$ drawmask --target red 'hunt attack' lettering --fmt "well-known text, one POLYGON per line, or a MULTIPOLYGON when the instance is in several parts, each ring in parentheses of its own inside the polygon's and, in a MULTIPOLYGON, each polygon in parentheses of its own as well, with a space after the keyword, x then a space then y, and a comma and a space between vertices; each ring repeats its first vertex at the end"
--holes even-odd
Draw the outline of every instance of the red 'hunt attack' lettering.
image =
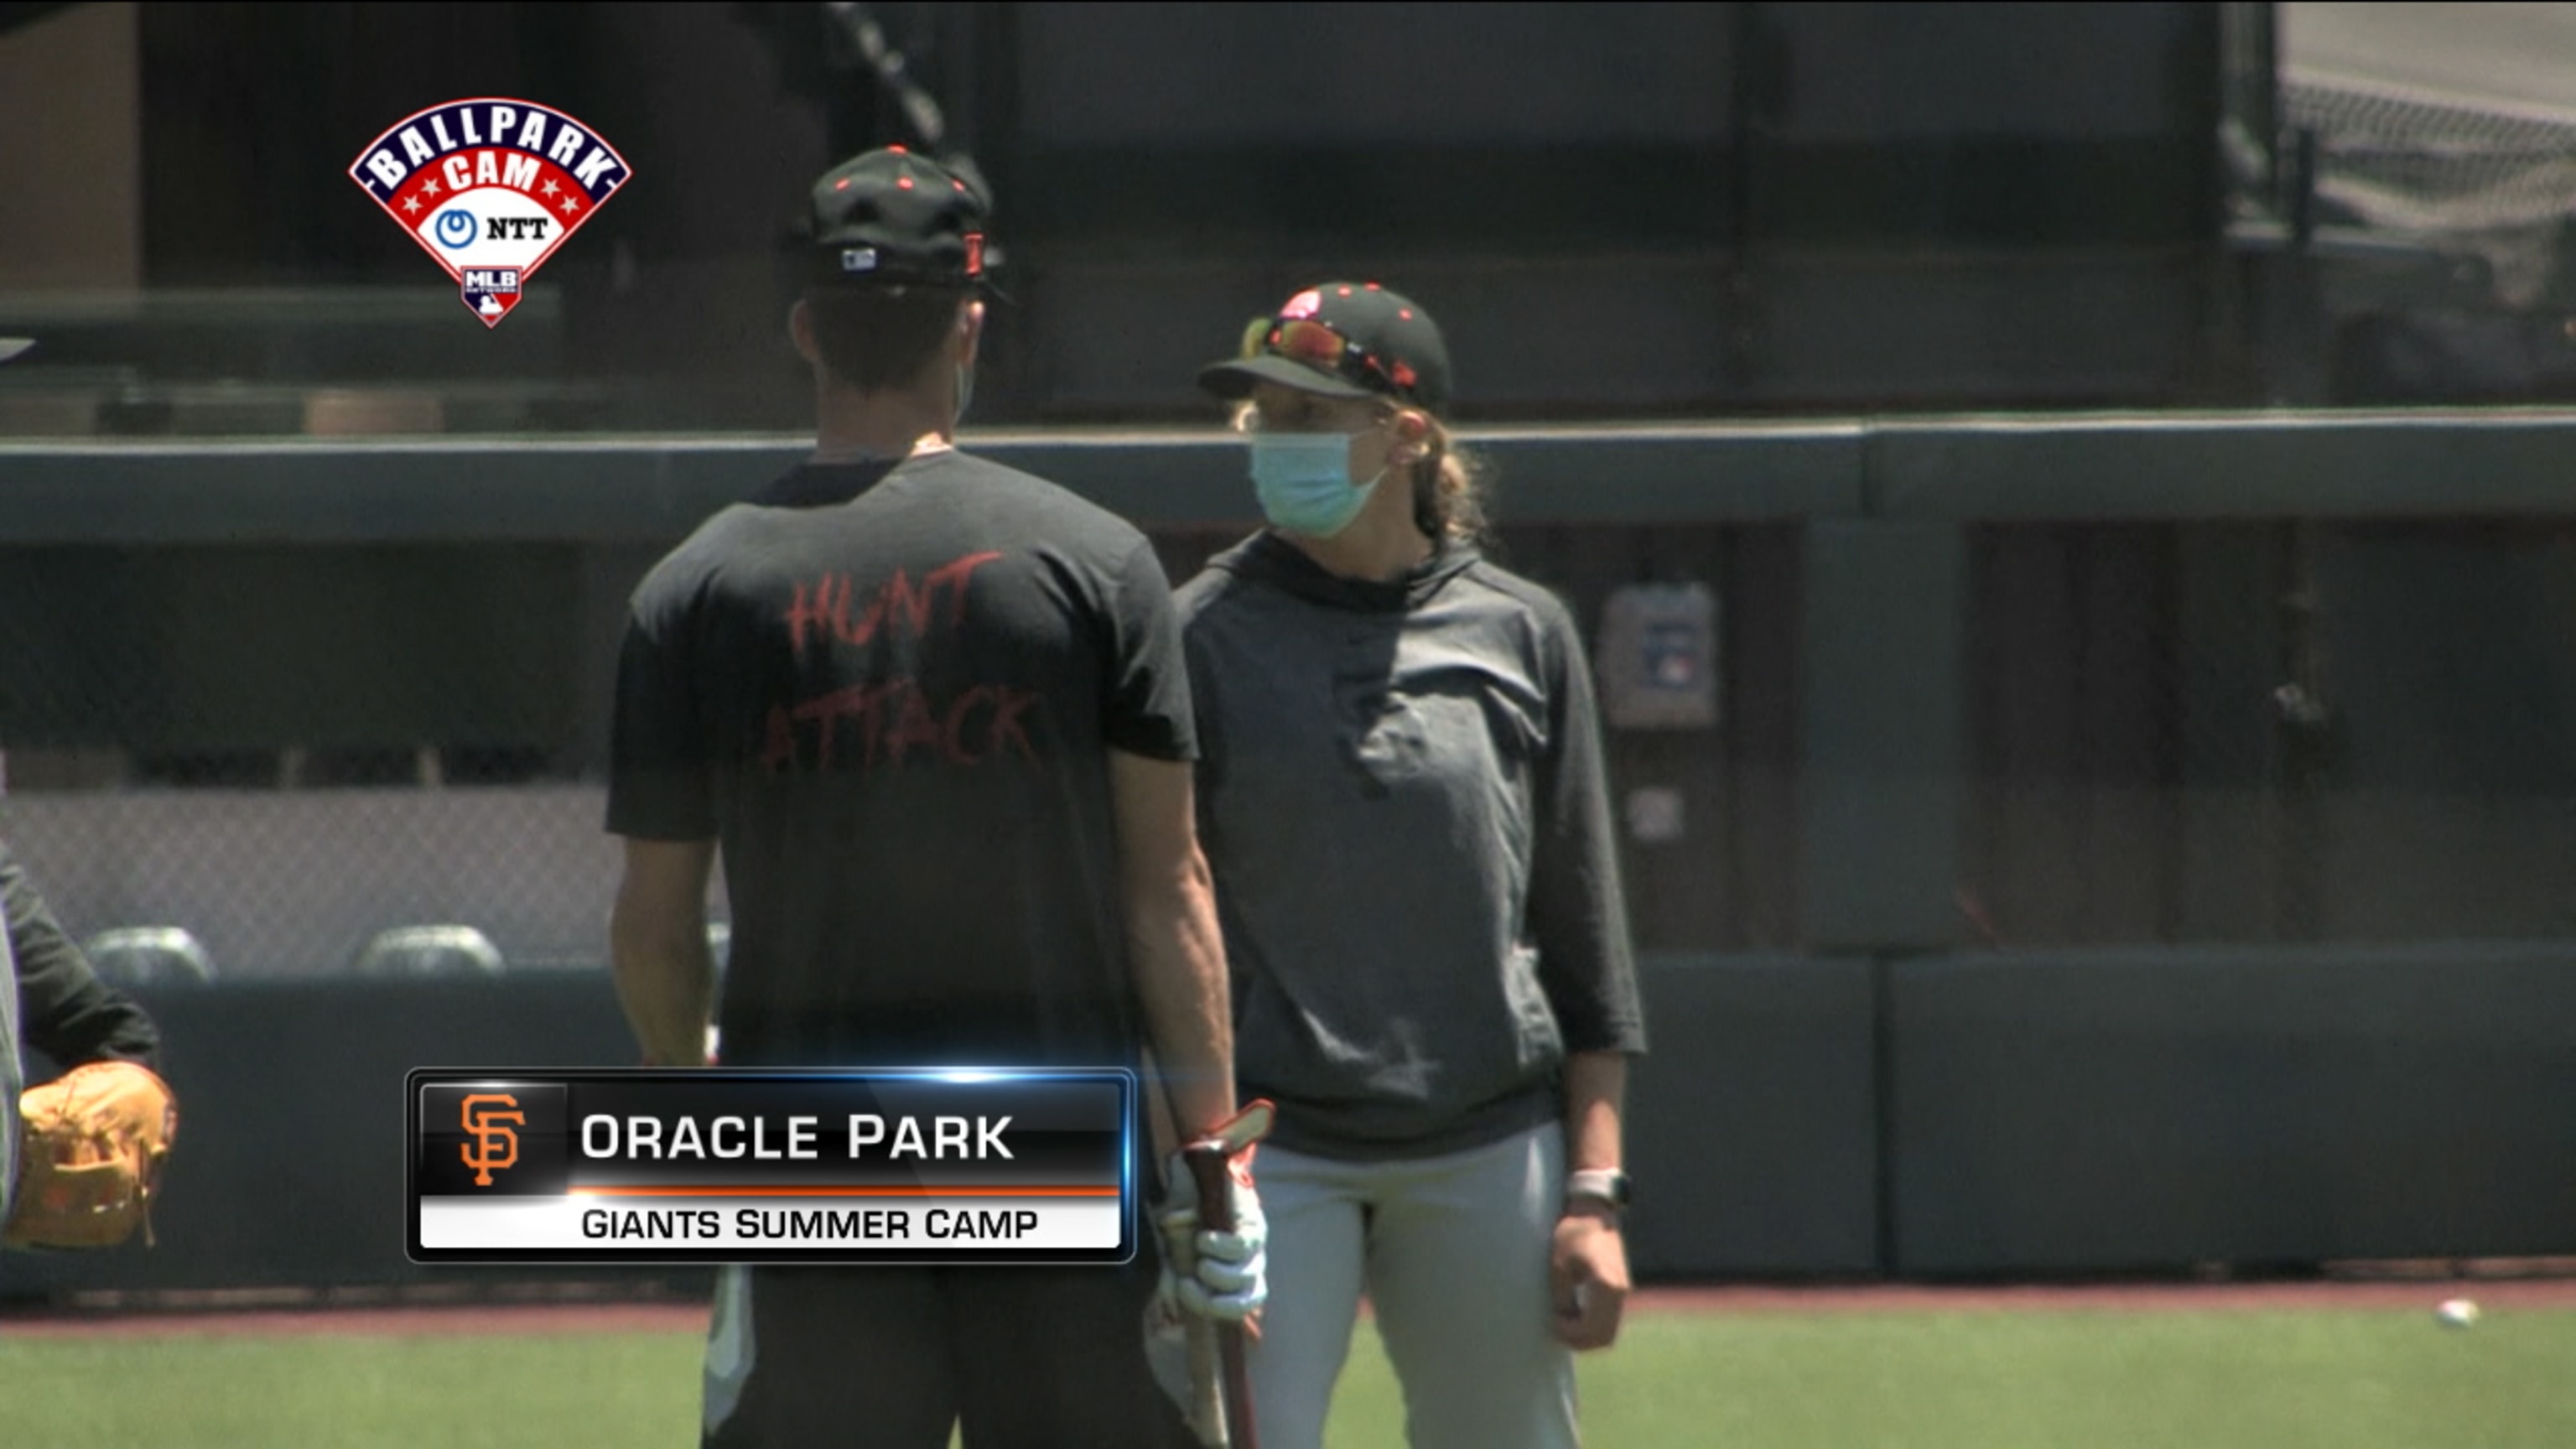
POLYGON ((989 550, 964 556, 925 573, 917 590, 902 568, 878 588, 856 620, 850 616, 854 590, 847 574, 827 574, 812 584, 797 582, 785 619, 794 649, 801 657, 810 631, 848 645, 864 646, 893 618, 902 618, 916 637, 928 634, 932 623, 934 602, 942 586, 948 587, 950 603, 946 623, 953 628, 964 619, 967 583, 974 570, 1003 556, 989 550))
POLYGON ((802 767, 818 771, 852 767, 870 771, 882 764, 900 767, 909 758, 933 758, 954 765, 975 765, 1008 748, 1032 762, 1038 757, 1026 733, 1025 718, 1039 701, 1037 692, 1008 685, 976 685, 946 701, 934 701, 908 676, 885 681, 845 687, 791 706, 773 705, 767 718, 762 765, 774 773, 802 767), (842 739, 845 724, 857 733, 857 760, 848 759, 842 739))

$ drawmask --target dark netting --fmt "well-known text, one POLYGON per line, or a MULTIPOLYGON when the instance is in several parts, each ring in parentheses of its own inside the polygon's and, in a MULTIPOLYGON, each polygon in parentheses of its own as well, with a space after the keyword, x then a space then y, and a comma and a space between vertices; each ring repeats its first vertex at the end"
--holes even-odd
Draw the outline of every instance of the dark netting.
POLYGON ((0 829, 74 933, 182 932, 223 980, 401 968, 379 936, 407 928, 455 928, 513 970, 600 963, 620 855, 601 825, 606 654, 591 636, 609 629, 573 547, 498 544, 337 547, 18 547, 0 550, 0 736, 10 775, 0 829))
POLYGON ((2576 534, 2558 522, 2279 522, 1987 525, 1974 531, 1966 690, 1971 756, 1961 901, 1972 938, 2008 945, 2543 937, 2563 933, 2572 917, 2565 884, 2576 857, 2576 534))

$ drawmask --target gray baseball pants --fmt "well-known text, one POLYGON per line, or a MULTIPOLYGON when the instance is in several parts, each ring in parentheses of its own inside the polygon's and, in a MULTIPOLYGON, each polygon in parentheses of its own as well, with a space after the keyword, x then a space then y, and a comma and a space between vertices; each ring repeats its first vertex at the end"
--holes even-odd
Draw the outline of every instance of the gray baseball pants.
POLYGON ((1553 1122, 1479 1149, 1426 1159, 1350 1163, 1263 1146, 1254 1173, 1268 1228, 1269 1296, 1249 1359, 1262 1449, 1320 1449, 1332 1388, 1345 1360, 1363 1290, 1403 1390, 1408 1440, 1413 1449, 1572 1449, 1578 1442, 1573 1354, 1552 1336, 1548 1253, 1563 1199, 1564 1157, 1562 1129, 1553 1122))

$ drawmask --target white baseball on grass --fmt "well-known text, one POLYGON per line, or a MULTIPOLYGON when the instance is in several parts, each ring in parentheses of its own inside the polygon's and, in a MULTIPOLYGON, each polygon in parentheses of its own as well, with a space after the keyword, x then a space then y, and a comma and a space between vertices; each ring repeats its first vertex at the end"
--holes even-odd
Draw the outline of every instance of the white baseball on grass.
POLYGON ((2474 1301, 2464 1298, 2455 1298, 2442 1301, 2437 1310, 2437 1317, 2445 1326, 2464 1328, 2475 1324, 2480 1316, 2480 1309, 2474 1301))

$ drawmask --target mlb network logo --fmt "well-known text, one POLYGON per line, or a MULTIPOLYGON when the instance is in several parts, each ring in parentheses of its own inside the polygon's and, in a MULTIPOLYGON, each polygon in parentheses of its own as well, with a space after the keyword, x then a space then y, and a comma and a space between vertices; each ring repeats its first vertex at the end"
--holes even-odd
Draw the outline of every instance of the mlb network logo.
POLYGON ((622 157, 589 127, 558 111, 528 101, 485 98, 457 101, 424 110, 397 122, 363 149, 348 173, 459 285, 465 305, 489 327, 497 325, 521 300, 523 284, 631 175, 622 157))

